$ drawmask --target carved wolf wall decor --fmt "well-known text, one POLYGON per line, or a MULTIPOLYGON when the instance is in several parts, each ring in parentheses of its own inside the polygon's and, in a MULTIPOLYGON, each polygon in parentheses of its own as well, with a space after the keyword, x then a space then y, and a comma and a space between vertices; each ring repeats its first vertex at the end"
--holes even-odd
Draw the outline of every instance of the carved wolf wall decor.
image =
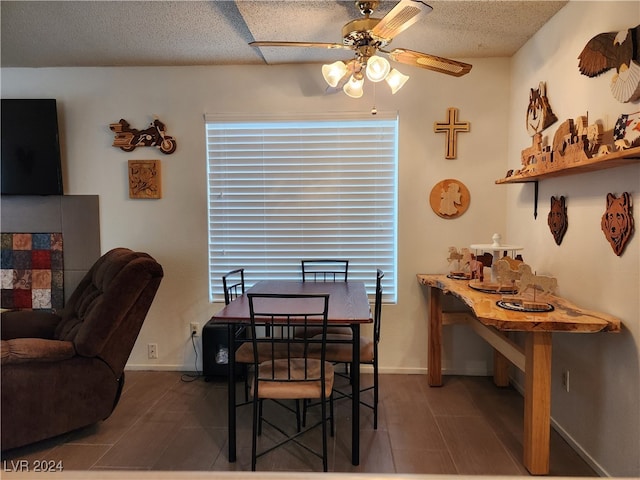
POLYGON ((557 245, 560 245, 568 227, 567 211, 565 197, 560 195, 559 199, 552 195, 551 200, 551 207, 548 216, 548 224, 551 232, 557 245))
POLYGON ((613 193, 607 193, 607 205, 606 210, 601 219, 601 227, 604 234, 611 245, 616 255, 620 256, 633 233, 634 229, 634 222, 632 210, 632 197, 628 192, 624 192, 620 197, 616 197, 613 193))

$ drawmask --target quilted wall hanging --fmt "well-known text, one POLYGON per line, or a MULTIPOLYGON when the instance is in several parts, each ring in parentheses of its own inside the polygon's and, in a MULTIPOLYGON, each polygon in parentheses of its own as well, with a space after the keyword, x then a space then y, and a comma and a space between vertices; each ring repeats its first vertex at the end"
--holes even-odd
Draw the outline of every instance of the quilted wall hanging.
POLYGON ((1 233, 0 265, 1 285, 1 307, 5 309, 58 309, 64 307, 63 264, 63 246, 61 233, 1 233))

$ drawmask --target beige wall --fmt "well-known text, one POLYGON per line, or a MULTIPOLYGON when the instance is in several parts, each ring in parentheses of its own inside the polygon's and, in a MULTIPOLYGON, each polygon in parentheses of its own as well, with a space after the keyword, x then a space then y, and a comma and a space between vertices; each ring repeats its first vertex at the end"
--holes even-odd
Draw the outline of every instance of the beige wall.
MULTIPOLYGON (((621 257, 616 256, 601 231, 600 218, 604 212, 606 193, 631 192, 636 203, 634 215, 636 230, 640 225, 640 161, 632 165, 614 169, 539 181, 539 215, 535 221, 532 214, 533 185, 503 185, 507 192, 507 234, 512 241, 526 245, 525 258, 539 273, 550 273, 557 277, 560 294, 585 307, 610 313, 620 318, 624 327, 621 334, 578 335, 562 334, 553 336, 552 416, 557 425, 582 448, 600 472, 615 476, 640 476, 640 358, 640 239, 637 231, 621 257), (550 197, 562 195, 567 198, 569 227, 561 245, 556 245, 547 225, 550 197), (561 380, 563 370, 570 371, 570 393, 563 391, 561 380)), ((524 122, 529 90, 545 80, 551 105, 559 120, 544 133, 553 136, 558 124, 566 119, 588 114, 590 122, 600 120, 611 130, 619 113, 640 111, 640 102, 622 104, 611 95, 609 85, 614 71, 593 79, 579 74, 577 57, 590 38, 599 33, 623 30, 640 24, 640 2, 575 2, 571 1, 512 58, 508 168, 519 168, 519 151, 531 144, 524 122)))
MULTIPOLYGON (((166 270, 164 279, 129 362, 129 368, 168 369, 193 369, 196 358, 189 337, 189 322, 205 323, 221 305, 209 305, 207 291, 207 220, 204 113, 288 113, 369 111, 374 104, 379 111, 399 111, 399 303, 384 306, 381 369, 386 372, 426 373, 426 298, 414 274, 447 271, 447 247, 489 242, 493 233, 500 232, 505 243, 523 243, 528 262, 559 277, 561 293, 594 308, 603 309, 623 318, 627 329, 622 335, 596 335, 585 338, 558 336, 554 370, 554 416, 606 473, 637 475, 638 427, 638 234, 621 258, 615 257, 598 228, 605 192, 627 190, 638 194, 638 166, 542 182, 538 220, 534 221, 531 186, 497 186, 493 181, 519 165, 519 151, 530 142, 523 125, 529 88, 546 79, 553 107, 560 118, 582 114, 616 116, 624 107, 607 100, 608 92, 595 87, 603 80, 580 79, 575 59, 585 39, 598 32, 632 25, 628 4, 619 10, 590 3, 583 8, 570 4, 546 28, 512 59, 460 59, 475 65, 468 76, 456 78, 408 67, 399 67, 412 78, 395 97, 378 85, 374 94, 370 84, 364 97, 356 101, 341 94, 325 95, 319 66, 2 69, 2 97, 53 97, 58 99, 65 166, 66 194, 99 194, 102 251, 121 245, 146 251, 156 257, 166 270), (125 117, 135 128, 142 128, 156 113, 179 143, 175 154, 166 156, 151 148, 140 148, 128 154, 112 147, 113 134, 107 125, 125 117), (472 193, 470 209, 459 219, 445 221, 432 212, 427 199, 434 184, 449 177, 463 181, 472 193), (161 159, 164 197, 160 200, 129 200, 126 167, 128 159, 161 159), (471 122, 471 132, 459 134, 457 160, 444 159, 444 135, 433 133, 433 122, 444 120, 447 107, 458 107, 461 120, 471 122), (546 225, 546 203, 552 193, 569 196, 570 228, 561 247, 556 247, 546 225), (572 370, 572 392, 565 398, 557 389, 557 373, 562 367, 572 370), (147 360, 146 343, 158 343, 159 360, 147 360), (577 83, 591 93, 574 100, 577 83), (589 425, 577 414, 587 413, 593 425, 589 425)), ((487 347, 470 332, 458 327, 446 331, 444 368, 450 373, 486 374, 491 370, 491 355, 487 347)))
MULTIPOLYGON (((101 244, 103 252, 118 245, 148 251, 162 263, 166 275, 129 362, 130 368, 194 369, 195 355, 189 337, 189 322, 196 321, 204 324, 220 306, 208 304, 206 164, 203 114, 208 113, 286 113, 370 111, 374 103, 379 111, 398 111, 400 119, 399 160, 399 303, 383 307, 382 371, 424 373, 426 366, 426 302, 414 274, 446 270, 447 246, 489 241, 494 232, 505 232, 505 190, 492 184, 504 169, 506 154, 505 132, 508 125, 509 59, 475 59, 472 72, 463 78, 456 78, 408 67, 403 70, 412 76, 401 92, 393 97, 383 85, 369 91, 358 101, 341 94, 325 95, 319 66, 232 67, 3 69, 2 94, 7 97, 54 97, 58 99, 65 166, 65 193, 100 195, 101 244), (176 152, 166 157, 153 148, 139 148, 129 154, 111 146, 113 134, 107 126, 123 117, 137 128, 143 128, 156 113, 179 144, 176 152), (164 197, 159 200, 129 200, 127 186, 127 163, 128 159, 161 159, 164 197), (469 210, 457 220, 443 220, 432 211, 427 200, 432 186, 446 177, 463 181, 472 193, 469 210), (460 108, 460 119, 471 122, 471 132, 459 135, 457 160, 444 159, 445 135, 433 133, 433 122, 444 120, 448 106, 460 108), (147 360, 147 343, 158 343, 159 360, 147 360)), ((472 334, 461 330, 447 336, 449 343, 459 348, 445 361, 445 367, 452 372, 487 373, 492 360, 485 345, 472 334)))

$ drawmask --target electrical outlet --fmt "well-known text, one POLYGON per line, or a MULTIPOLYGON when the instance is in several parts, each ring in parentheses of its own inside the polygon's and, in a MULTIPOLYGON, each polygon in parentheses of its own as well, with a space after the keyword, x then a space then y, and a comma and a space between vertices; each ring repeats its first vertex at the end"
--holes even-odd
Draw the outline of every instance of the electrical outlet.
POLYGON ((149 343, 151 344, 148 344, 148 358, 151 359, 157 359, 158 357, 158 348, 157 344, 153 343, 149 343))
POLYGON ((199 323, 195 322, 191 322, 190 324, 190 328, 191 336, 198 336, 200 328, 199 323))
POLYGON ((567 370, 562 372, 562 384, 566 392, 570 392, 570 372, 567 370))

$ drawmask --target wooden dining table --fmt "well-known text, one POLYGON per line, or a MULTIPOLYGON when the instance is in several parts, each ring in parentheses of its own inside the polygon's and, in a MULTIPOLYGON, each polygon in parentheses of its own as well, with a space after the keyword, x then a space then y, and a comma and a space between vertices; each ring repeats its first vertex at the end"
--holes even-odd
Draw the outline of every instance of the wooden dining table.
POLYGON ((352 330, 353 347, 351 388, 352 410, 352 465, 359 465, 359 453, 360 361, 359 354, 360 324, 372 323, 371 311, 364 283, 359 281, 339 282, 324 282, 270 280, 258 282, 210 318, 212 323, 227 325, 227 336, 229 348, 228 377, 228 428, 229 462, 236 462, 236 373, 234 352, 237 344, 243 340, 235 337, 239 325, 250 325, 249 299, 247 295, 251 293, 268 294, 329 294, 328 324, 332 326, 343 326, 352 330))

